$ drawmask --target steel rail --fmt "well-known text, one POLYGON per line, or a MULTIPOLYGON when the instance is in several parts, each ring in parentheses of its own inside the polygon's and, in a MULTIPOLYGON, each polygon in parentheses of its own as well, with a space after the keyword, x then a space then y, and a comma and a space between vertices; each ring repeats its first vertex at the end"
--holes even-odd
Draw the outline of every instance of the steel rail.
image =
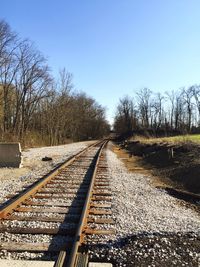
POLYGON ((102 139, 101 141, 98 141, 93 144, 90 145, 84 149, 82 151, 77 153, 76 155, 72 156, 64 162, 62 163, 54 169, 48 174, 36 182, 29 188, 27 189, 23 192, 18 194, 15 198, 10 200, 6 205, 1 208, 0 209, 0 219, 4 219, 9 214, 17 207, 23 202, 29 198, 33 195, 40 189, 44 186, 52 179, 63 169, 70 165, 72 163, 79 157, 92 147, 102 143, 102 139))
POLYGON ((74 267, 76 262, 77 253, 82 240, 81 236, 84 231, 84 227, 86 226, 87 222, 87 218, 89 213, 89 209, 92 195, 93 188, 100 158, 101 155, 104 148, 108 141, 106 139, 102 145, 99 150, 96 156, 97 157, 94 170, 89 187, 84 205, 79 222, 72 246, 71 251, 68 257, 66 251, 62 251, 60 252, 57 260, 54 266, 57 267, 74 267))

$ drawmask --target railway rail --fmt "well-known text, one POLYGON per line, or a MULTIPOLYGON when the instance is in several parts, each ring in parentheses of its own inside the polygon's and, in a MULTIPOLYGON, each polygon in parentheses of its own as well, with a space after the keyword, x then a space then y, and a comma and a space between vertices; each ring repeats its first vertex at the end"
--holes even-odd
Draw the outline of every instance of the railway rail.
POLYGON ((112 227, 110 229, 102 227, 104 224, 109 225, 113 224, 111 208, 112 195, 109 189, 109 178, 104 174, 107 167, 104 152, 107 141, 101 141, 90 146, 71 158, 49 174, 41 179, 25 190, 17 195, 7 197, 12 197, 0 210, 0 233, 1 237, 0 252, 8 251, 22 257, 20 253, 26 252, 35 253, 36 257, 38 252, 39 257, 56 259, 55 264, 56 267, 71 266, 77 266, 81 261, 82 267, 87 261, 87 254, 82 248, 86 235, 105 235, 114 234, 112 227), (97 225, 101 225, 100 229, 97 225))

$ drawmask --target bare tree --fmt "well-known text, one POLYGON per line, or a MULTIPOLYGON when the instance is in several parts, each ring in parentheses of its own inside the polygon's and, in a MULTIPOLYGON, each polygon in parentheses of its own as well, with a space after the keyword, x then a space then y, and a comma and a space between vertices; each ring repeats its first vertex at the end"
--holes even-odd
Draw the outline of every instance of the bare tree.
POLYGON ((142 122, 142 125, 146 128, 150 127, 149 126, 150 109, 151 105, 150 103, 152 92, 148 88, 144 88, 142 89, 136 93, 138 101, 138 107, 142 122))
POLYGON ((191 90, 195 100, 196 106, 198 113, 198 117, 197 122, 199 127, 200 125, 200 85, 194 85, 190 87, 191 90))
POLYGON ((4 20, 0 20, 0 69, 4 64, 8 63, 6 62, 15 49, 15 48, 17 45, 17 34, 11 31, 10 26, 4 20))
MULTIPOLYGON (((192 86, 187 89, 183 88, 176 92, 174 90, 170 93, 165 93, 166 97, 160 93, 153 94, 149 89, 145 88, 136 93, 136 107, 135 114, 138 114, 137 126, 134 128, 139 130, 154 132, 154 134, 173 134, 173 132, 190 132, 196 128, 200 123, 200 86, 192 86)), ((124 119, 127 116, 119 114, 122 109, 126 115, 125 109, 123 110, 122 107, 126 107, 125 103, 120 103, 117 109, 115 119, 114 126, 120 133, 129 132, 125 126, 124 119)))
POLYGON ((136 128, 137 122, 136 114, 134 106, 133 101, 130 97, 127 96, 119 100, 119 105, 118 103, 115 119, 115 124, 114 126, 117 131, 118 132, 122 134, 129 134, 136 128))
POLYGON ((105 118, 105 109, 98 104, 95 100, 82 93, 75 93, 73 90, 72 74, 68 72, 65 68, 60 71, 58 81, 55 82, 50 73, 46 60, 43 56, 33 45, 29 40, 20 40, 16 34, 12 32, 8 24, 4 21, 0 21, 0 129, 1 139, 5 140, 12 136, 17 140, 25 141, 26 135, 36 136, 43 140, 47 144, 60 144, 65 142, 69 139, 80 140, 88 139, 89 137, 96 138, 103 136, 109 130, 109 126, 105 118))
POLYGON ((183 88, 182 91, 183 103, 186 107, 186 111, 187 123, 186 121, 187 127, 187 131, 190 132, 191 128, 192 115, 193 109, 193 104, 192 100, 193 96, 193 89, 194 88, 190 87, 187 89, 183 88))
POLYGON ((173 89, 171 92, 165 92, 166 95, 170 103, 170 115, 169 113, 170 119, 170 126, 172 130, 174 126, 174 119, 175 105, 175 101, 176 95, 173 89))
POLYGON ((17 130, 19 137, 22 138, 27 129, 31 116, 35 110, 40 100, 48 96, 49 92, 48 91, 49 84, 53 81, 52 80, 49 74, 49 70, 45 59, 33 46, 29 41, 27 41, 20 44, 19 55, 18 53, 19 67, 17 73, 15 77, 16 99, 16 105, 14 117, 13 128, 17 130))
POLYGON ((10 27, 5 21, 1 20, 0 23, 0 73, 1 95, 1 101, 3 105, 3 129, 4 133, 8 130, 11 125, 11 121, 10 120, 11 116, 12 100, 14 92, 12 84, 18 68, 18 62, 16 56, 17 50, 20 42, 19 41, 16 34, 11 31, 10 27))

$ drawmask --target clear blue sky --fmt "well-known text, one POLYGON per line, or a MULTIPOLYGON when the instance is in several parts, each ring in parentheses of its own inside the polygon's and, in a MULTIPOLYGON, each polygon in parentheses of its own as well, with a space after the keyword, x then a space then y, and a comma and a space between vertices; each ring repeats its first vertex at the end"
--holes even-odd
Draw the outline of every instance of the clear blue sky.
POLYGON ((20 36, 29 38, 34 41, 38 48, 48 59, 54 75, 57 75, 59 68, 66 67, 74 76, 74 82, 77 89, 84 91, 108 108, 107 117, 111 121, 114 114, 114 110, 119 98, 127 94, 133 95, 134 91, 145 86, 156 92, 175 89, 200 82, 200 0, 186 0, 70 0, 0 0, 0 17, 5 19, 20 36))

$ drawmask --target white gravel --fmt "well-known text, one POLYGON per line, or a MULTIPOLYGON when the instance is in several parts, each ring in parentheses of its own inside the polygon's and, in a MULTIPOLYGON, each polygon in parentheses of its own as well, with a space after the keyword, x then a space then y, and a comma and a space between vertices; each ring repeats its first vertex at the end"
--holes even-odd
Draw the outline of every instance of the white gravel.
POLYGON ((6 235, 5 235, 2 233, 0 233, 0 242, 13 242, 36 243, 48 243, 52 242, 52 246, 54 244, 62 244, 65 242, 73 240, 71 237, 65 236, 55 235, 57 236, 42 234, 34 234, 36 235, 28 234, 18 234, 6 233, 6 235))
MULTIPOLYGON (((4 233, 0 233, 0 242, 10 242, 39 243, 47 243, 55 245, 64 245, 67 241, 71 241, 73 237, 58 235, 54 236, 46 234, 13 234, 8 231, 4 233)), ((21 228, 47 228, 56 229, 58 228, 70 231, 75 228, 76 224, 72 222, 68 223, 69 222, 58 223, 60 222, 50 222, 28 221, 2 221, 0 226, 7 227, 10 229, 17 227, 21 228)), ((77 177, 71 173, 71 177, 77 182, 81 183, 83 179, 86 179, 86 170, 81 170, 84 165, 86 169, 90 165, 92 160, 98 149, 96 147, 87 152, 88 161, 86 162, 81 159, 76 162, 70 166, 69 165, 68 171, 61 171, 60 175, 69 173, 75 170, 77 177), (79 176, 80 173, 84 175, 79 176)), ((34 217, 38 218, 43 217, 59 218, 63 219, 66 217, 68 217, 76 219, 80 217, 80 214, 62 214, 51 212, 45 212, 47 213, 39 212, 13 212, 13 215, 21 216, 34 217)), ((18 253, 14 252, 12 255, 5 251, 0 251, 0 257, 3 258, 22 259, 35 258, 38 253, 31 253, 31 254, 26 252, 22 253, 18 253)), ((43 157, 43 152, 39 153, 38 149, 34 149, 37 153, 32 152, 28 156, 29 159, 34 156, 38 159, 38 157, 43 157)), ((88 145, 88 143, 84 143, 75 150, 74 148, 74 153, 68 153, 68 157, 76 153, 81 150, 88 145)), ((67 196, 66 201, 64 201, 65 193, 58 195, 59 197, 55 202, 59 201, 69 203, 69 194, 67 196)), ((76 189, 69 189, 70 193, 71 191, 70 197, 73 198, 76 196, 76 189)), ((20 186, 27 185, 30 180, 27 182, 25 178, 24 181, 20 180, 20 186)), ((65 155, 59 156, 58 162, 67 158, 65 155)), ((67 208, 65 207, 60 207, 59 210, 67 211, 67 208)), ((42 207, 30 206, 33 208, 42 209, 42 207)), ((47 194, 41 193, 37 193, 46 197, 47 194)), ((48 165, 45 171, 48 167, 51 169, 53 165, 48 165)), ((7 180, 3 180, 2 183, 6 184, 7 180)), ((68 185, 68 181, 67 179, 66 185, 68 185)), ((54 202, 54 198, 50 201, 54 202)), ((38 254, 42 257, 42 253, 38 254)), ((35 177, 33 172, 33 179, 35 177)), ((15 188, 15 189, 19 190, 19 188, 15 188)), ((49 199, 45 200, 49 202, 49 199)), ((43 167, 42 174, 44 171, 43 167)), ((39 166, 36 167, 39 168, 39 166)))
POLYGON ((180 201, 170 196, 164 191, 159 190, 150 185, 150 180, 151 178, 145 175, 137 173, 128 173, 124 165, 111 150, 107 150, 107 156, 111 185, 113 196, 113 216, 115 217, 117 233, 117 238, 126 236, 130 234, 136 234, 144 232, 157 232, 155 233, 164 232, 188 232, 192 231, 200 233, 200 219, 198 214, 192 210, 180 205, 180 201))
POLYGON ((128 172, 125 166, 112 151, 108 150, 106 151, 111 190, 113 196, 112 203, 112 218, 116 221, 113 226, 116 231, 116 235, 102 236, 91 235, 86 239, 89 246, 89 257, 90 261, 111 262, 115 267, 130 266, 149 266, 153 267, 166 266, 166 267, 187 266, 192 267, 199 266, 200 260, 199 247, 200 221, 199 214, 186 206, 184 201, 178 200, 169 195, 164 191, 159 190, 153 187, 152 182, 153 177, 142 174, 128 172))
MULTIPOLYGON (((114 246, 119 246, 121 240, 125 239, 129 236, 135 235, 139 236, 145 233, 149 235, 171 233, 185 233, 194 232, 200 235, 200 222, 199 215, 194 211, 184 206, 182 201, 176 199, 169 195, 164 191, 154 188, 151 184, 151 177, 143 174, 135 173, 129 173, 124 165, 113 152, 107 149, 106 153, 108 168, 108 176, 105 172, 106 179, 109 176, 112 195, 112 215, 90 216, 96 218, 113 218, 115 221, 115 225, 98 225, 97 229, 108 229, 112 228, 116 229, 116 235, 106 236, 102 235, 98 236, 94 235, 88 237, 89 244, 103 243, 107 243, 112 257, 106 259, 109 260, 118 255, 120 259, 126 258, 126 254, 132 252, 131 247, 129 252, 114 246)), ((4 200, 6 194, 18 190, 32 181, 40 177, 58 163, 85 147, 89 143, 78 143, 56 147, 31 149, 30 151, 24 152, 26 168, 30 163, 31 172, 17 179, 2 179, 0 186, 0 199, 4 200), (54 162, 41 162, 42 156, 53 156, 54 162), (3 189, 7 192, 4 195, 3 189)), ((5 242, 11 241, 16 242, 52 242, 52 236, 48 235, 16 235, 9 233, 0 234, 0 241, 5 242)), ((11 222, 4 222, 3 225, 13 227, 18 225, 22 227, 59 227, 61 223, 54 223, 20 222, 15 221, 11 222)), ((151 254, 147 250, 143 248, 143 244, 136 240, 133 246, 138 246, 135 255, 140 253, 142 258, 151 254)), ((35 258, 36 254, 25 253, 17 253, 11 258, 35 258)), ((53 244, 66 242, 65 237, 53 237, 53 244)), ((44 216, 44 214, 36 213, 22 212, 18 215, 37 216, 44 216)), ((63 218, 65 215, 49 213, 45 216, 63 218)), ((8 252, 1 252, 0 257, 5 258, 11 257, 8 252)), ((73 223, 68 224, 64 222, 63 227, 73 227, 73 223)), ((94 253, 95 257, 99 258, 96 251, 91 251, 90 254, 94 253)), ((98 253, 104 255, 104 247, 98 253)), ((90 223, 90 227, 96 227, 94 223, 90 223)), ((152 253, 156 252, 158 248, 154 248, 152 253)), ((154 246, 160 246, 157 242, 154 246)), ((119 264, 118 266, 128 266, 119 264)), ((62 200, 67 202, 70 200, 62 200)), ((108 203, 106 201, 101 203, 108 203)), ((191 256, 194 258, 198 256, 191 256)), ((160 247, 161 250, 165 251, 160 247)))
POLYGON ((32 148, 26 151, 22 151, 23 159, 23 168, 19 169, 7 168, 0 168, 0 201, 1 205, 6 199, 6 196, 11 193, 12 194, 23 189, 23 187, 30 185, 31 183, 40 178, 54 168, 58 164, 66 160, 71 156, 77 153, 83 149, 95 141, 90 141, 88 142, 81 142, 64 145, 50 147, 32 148), (44 161, 40 160, 45 156, 52 157, 53 161, 44 161))
POLYGON ((3 221, 1 224, 1 226, 5 226, 11 228, 15 227, 26 228, 24 227, 31 228, 49 228, 53 229, 58 228, 65 228, 70 229, 76 227, 76 224, 72 223, 61 223, 63 224, 56 222, 40 222, 34 221, 36 222, 30 221, 19 221, 16 220, 12 221, 3 221))

